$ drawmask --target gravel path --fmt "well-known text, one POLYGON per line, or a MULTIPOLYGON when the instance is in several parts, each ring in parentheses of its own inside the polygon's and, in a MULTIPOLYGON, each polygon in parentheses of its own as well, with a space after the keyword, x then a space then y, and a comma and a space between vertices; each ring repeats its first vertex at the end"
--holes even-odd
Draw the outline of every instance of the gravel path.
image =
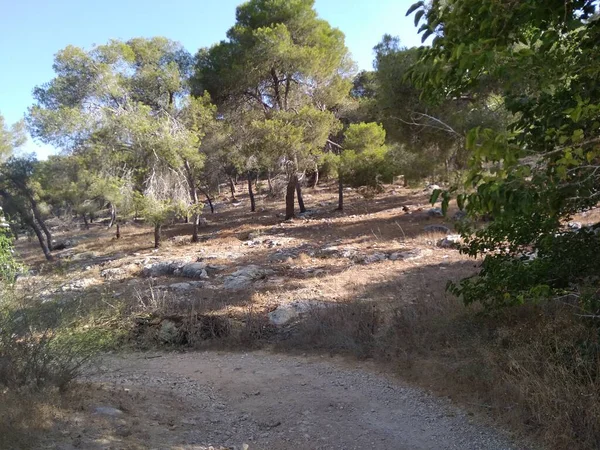
POLYGON ((87 444, 86 448, 120 448, 201 449, 211 445, 216 447, 260 449, 387 449, 402 450, 441 449, 481 450, 522 449, 503 434, 477 423, 474 418, 449 403, 366 368, 356 368, 345 362, 327 357, 293 357, 260 352, 242 354, 238 353, 201 352, 181 354, 132 354, 104 359, 101 369, 88 380, 127 393, 132 400, 114 406, 125 410, 113 430, 104 431, 112 437, 94 441, 98 447, 87 444), (120 443, 114 447, 102 447, 101 442, 120 443))

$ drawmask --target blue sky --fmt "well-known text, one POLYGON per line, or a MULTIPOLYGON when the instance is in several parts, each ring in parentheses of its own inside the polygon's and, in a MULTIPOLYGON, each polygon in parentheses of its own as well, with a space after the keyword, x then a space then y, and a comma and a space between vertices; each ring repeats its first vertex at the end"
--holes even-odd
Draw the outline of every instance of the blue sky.
MULTIPOLYGON (((0 73, 0 110, 9 124, 21 119, 33 101, 31 91, 36 86, 53 78, 52 64, 54 54, 69 44, 87 48, 104 43, 113 38, 126 40, 133 37, 165 36, 180 42, 191 52, 224 39, 226 31, 234 24, 236 7, 242 0, 172 0, 168 1, 142 0, 0 0, 0 59, 4 65, 0 73)), ((408 46, 419 45, 420 41, 410 17, 406 19, 405 12, 415 0, 315 0, 315 6, 320 16, 345 33, 347 46, 361 69, 370 69, 373 58, 372 49, 386 32, 400 37, 402 44, 408 46)), ((29 141, 25 151, 36 151, 41 158, 56 150, 29 141)))

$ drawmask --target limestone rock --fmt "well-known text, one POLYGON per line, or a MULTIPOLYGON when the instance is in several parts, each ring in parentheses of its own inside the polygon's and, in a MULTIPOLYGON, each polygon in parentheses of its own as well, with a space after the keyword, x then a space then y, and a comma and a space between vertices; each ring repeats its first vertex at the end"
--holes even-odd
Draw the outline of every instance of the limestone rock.
POLYGON ((456 248, 460 246, 461 240, 461 236, 459 235, 448 235, 442 239, 437 242, 437 247, 444 248, 456 248))

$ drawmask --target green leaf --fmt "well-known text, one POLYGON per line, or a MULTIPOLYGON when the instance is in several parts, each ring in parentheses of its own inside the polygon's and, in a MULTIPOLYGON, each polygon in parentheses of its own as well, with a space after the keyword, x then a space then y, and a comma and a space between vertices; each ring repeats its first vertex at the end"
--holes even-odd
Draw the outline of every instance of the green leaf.
POLYGON ((430 198, 430 202, 432 205, 436 203, 439 197, 442 193, 443 191, 439 189, 435 189, 432 193, 430 198))
POLYGON ((425 10, 419 10, 415 15, 414 19, 414 23, 415 27, 416 27, 425 13, 425 10))
POLYGON ((459 210, 464 210, 465 202, 466 198, 465 194, 459 194, 456 199, 459 210))
POLYGON ((411 14, 416 10, 423 7, 424 5, 424 1, 419 1, 410 6, 405 15, 406 16, 410 15, 411 14))

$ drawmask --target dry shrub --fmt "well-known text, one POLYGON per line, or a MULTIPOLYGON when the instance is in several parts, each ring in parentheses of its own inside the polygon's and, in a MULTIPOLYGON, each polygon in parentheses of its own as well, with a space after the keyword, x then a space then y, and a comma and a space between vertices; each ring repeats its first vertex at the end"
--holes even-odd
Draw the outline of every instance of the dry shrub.
POLYGON ((379 341, 380 356, 394 363, 406 377, 443 395, 448 395, 468 406, 482 408, 517 430, 538 436, 549 448, 583 450, 600 448, 600 340, 597 324, 591 326, 572 313, 573 309, 561 304, 512 308, 492 315, 485 315, 475 310, 465 310, 452 298, 443 301, 414 303, 395 311, 391 324, 379 341))
POLYGON ((49 430, 53 425, 56 415, 55 405, 59 400, 56 393, 51 391, 29 392, 4 390, 0 392, 0 449, 34 449, 39 448, 39 438, 49 430))
POLYGON ((195 299, 182 301, 175 293, 159 289, 150 284, 147 289, 136 291, 137 305, 130 313, 133 321, 130 336, 139 347, 146 348, 161 345, 196 347, 201 345, 210 340, 227 338, 231 332, 231 325, 229 319, 213 312, 222 308, 224 302, 214 299, 195 299))
POLYGON ((242 318, 238 328, 232 338, 232 343, 234 347, 249 348, 253 348, 260 347, 276 334, 277 330, 275 326, 271 324, 266 313, 249 306, 242 318))
POLYGON ((316 306, 307 311, 285 338, 277 345, 283 349, 290 350, 296 349, 305 350, 324 350, 353 355, 360 358, 372 357, 377 346, 377 335, 380 330, 382 322, 381 314, 374 304, 357 301, 352 301, 329 305, 325 307, 316 306))
POLYGON ((166 345, 196 347, 208 340, 226 338, 230 333, 230 324, 227 318, 215 315, 193 314, 185 315, 154 315, 147 317, 139 317, 135 319, 135 324, 132 331, 132 336, 137 343, 144 347, 155 345, 166 345))
POLYGON ((72 329, 62 329, 49 326, 35 309, 18 307, 4 303, 0 308, 0 385, 10 390, 19 389, 40 389, 48 387, 57 387, 62 391, 77 377, 82 367, 103 348, 104 342, 102 333, 91 330, 84 334, 72 329))

